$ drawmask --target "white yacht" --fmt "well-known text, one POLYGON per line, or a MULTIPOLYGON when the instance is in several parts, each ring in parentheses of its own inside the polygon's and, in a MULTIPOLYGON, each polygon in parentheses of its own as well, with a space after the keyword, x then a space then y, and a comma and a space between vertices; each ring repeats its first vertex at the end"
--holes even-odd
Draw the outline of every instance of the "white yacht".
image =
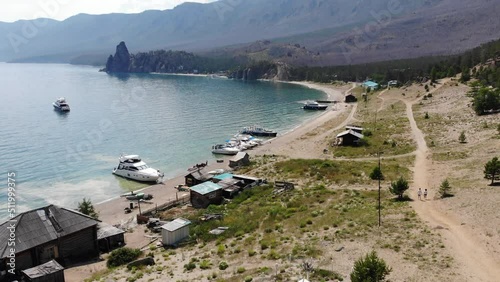
POLYGON ((218 144, 212 147, 212 153, 215 154, 232 155, 236 155, 239 151, 240 153, 240 149, 237 148, 229 145, 227 144, 218 144))
POLYGON ((62 98, 58 98, 53 104, 54 108, 57 110, 64 112, 70 111, 70 108, 66 101, 64 97, 60 97, 62 98))
POLYGON ((113 173, 120 176, 138 181, 147 182, 158 182, 165 175, 159 171, 149 167, 146 163, 142 161, 138 155, 128 155, 119 157, 119 166, 113 169, 113 173))

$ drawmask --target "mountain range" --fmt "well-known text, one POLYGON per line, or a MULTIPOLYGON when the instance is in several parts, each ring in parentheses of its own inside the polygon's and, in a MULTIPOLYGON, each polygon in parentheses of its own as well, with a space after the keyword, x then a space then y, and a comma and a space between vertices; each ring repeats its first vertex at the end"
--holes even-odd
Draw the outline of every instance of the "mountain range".
POLYGON ((288 59, 291 63, 317 65, 346 64, 431 55, 439 55, 457 53, 488 41, 500 38, 500 7, 497 0, 357 0, 353 1, 343 0, 222 0, 208 4, 184 3, 171 10, 159 11, 148 11, 137 14, 76 15, 63 21, 43 19, 10 23, 0 23, 0 61, 35 62, 70 62, 76 59, 97 57, 105 59, 113 51, 118 41, 126 41, 131 52, 165 49, 192 51, 212 56, 250 56, 288 59))

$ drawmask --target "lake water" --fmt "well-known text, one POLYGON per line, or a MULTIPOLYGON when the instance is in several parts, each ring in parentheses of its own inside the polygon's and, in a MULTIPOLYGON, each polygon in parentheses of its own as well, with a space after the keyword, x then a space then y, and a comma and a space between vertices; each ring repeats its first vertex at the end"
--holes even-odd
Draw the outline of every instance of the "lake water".
POLYGON ((185 172, 187 168, 196 163, 215 160, 210 151, 212 144, 224 142, 245 126, 256 124, 275 130, 282 134, 318 114, 304 111, 299 107, 304 100, 324 98, 322 92, 291 84, 266 82, 244 82, 218 78, 146 74, 142 75, 114 76, 99 72, 96 67, 40 64, 10 64, 0 63, 0 154, 1 164, 0 219, 5 218, 7 205, 7 172, 16 172, 16 207, 22 211, 50 203, 72 208, 84 197, 90 198, 95 203, 117 196, 125 191, 142 188, 144 184, 122 179, 111 174, 120 154, 139 154, 147 164, 164 172, 167 179, 185 172), (63 115, 53 110, 52 102, 63 95, 71 106, 71 112, 63 115))

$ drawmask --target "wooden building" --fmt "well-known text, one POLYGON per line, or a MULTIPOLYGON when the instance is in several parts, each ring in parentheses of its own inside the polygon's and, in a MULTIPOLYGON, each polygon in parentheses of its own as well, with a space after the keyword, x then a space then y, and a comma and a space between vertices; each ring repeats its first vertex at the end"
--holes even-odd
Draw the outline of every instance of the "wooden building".
POLYGON ((351 94, 346 95, 345 97, 345 101, 346 103, 350 103, 357 102, 357 99, 354 94, 351 93, 351 94))
POLYGON ((359 141, 364 137, 362 134, 357 132, 353 130, 347 130, 337 135, 336 137, 338 141, 337 144, 344 146, 354 146, 358 145, 359 141))
POLYGON ((201 168, 196 168, 198 169, 191 170, 189 174, 185 176, 185 185, 190 187, 203 183, 212 179, 213 175, 208 173, 203 169, 201 168))
POLYGON ((24 281, 39 282, 65 282, 64 268, 54 260, 45 263, 41 265, 28 269, 22 271, 24 281))
POLYGON ((189 237, 189 225, 192 223, 188 220, 183 218, 179 218, 167 223, 162 226, 162 241, 163 245, 174 245, 188 237, 189 237))
POLYGON ((358 133, 362 134, 362 133, 364 129, 361 127, 354 125, 347 125, 346 128, 346 130, 352 130, 358 133))
POLYGON ((250 164, 250 158, 248 153, 244 152, 238 152, 233 158, 229 160, 229 167, 234 168, 232 169, 239 167, 246 166, 250 164))
POLYGON ((0 225, 0 258, 3 270, 9 259, 10 249, 8 242, 12 230, 15 230, 15 250, 16 260, 15 264, 16 270, 23 270, 55 260, 62 265, 65 266, 92 259, 98 258, 99 253, 97 239, 97 225, 99 221, 73 210, 52 205, 22 213, 10 220, 0 225))
POLYGON ((111 225, 104 223, 100 222, 98 225, 97 235, 99 250, 102 252, 108 252, 112 250, 125 245, 124 231, 111 225))
POLYGON ((193 207, 198 208, 205 208, 212 204, 219 204, 223 201, 222 192, 222 187, 216 183, 210 182, 205 182, 191 187, 190 192, 190 200, 193 207))

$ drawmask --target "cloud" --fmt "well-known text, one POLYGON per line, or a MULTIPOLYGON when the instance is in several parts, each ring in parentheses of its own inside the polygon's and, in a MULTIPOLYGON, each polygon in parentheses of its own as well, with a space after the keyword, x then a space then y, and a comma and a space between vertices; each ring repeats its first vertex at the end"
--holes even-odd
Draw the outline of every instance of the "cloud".
MULTIPOLYGON (((11 22, 21 19, 32 19, 44 17, 62 20, 80 13, 95 14, 120 13, 138 13, 147 10, 160 10, 171 9, 178 5, 188 1, 184 0, 104 0, 35 0, 17 0, 15 1, 4 1, 0 2, 0 21, 11 22)), ((216 0, 188 0, 191 2, 206 3, 213 2, 216 0)))

